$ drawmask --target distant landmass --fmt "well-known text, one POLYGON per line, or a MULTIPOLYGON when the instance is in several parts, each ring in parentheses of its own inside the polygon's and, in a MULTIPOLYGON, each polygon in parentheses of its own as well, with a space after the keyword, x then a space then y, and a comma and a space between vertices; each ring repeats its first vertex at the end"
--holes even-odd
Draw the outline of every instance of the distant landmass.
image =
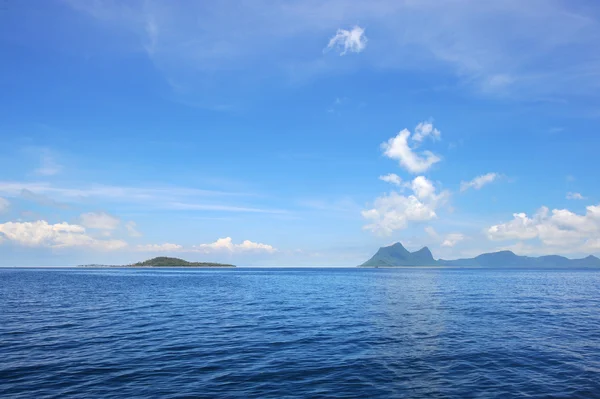
POLYGON ((237 267, 233 265, 211 262, 189 262, 180 258, 166 257, 156 257, 148 260, 127 265, 100 265, 96 264, 88 265, 83 265, 80 267, 237 267))
POLYGON ((374 256, 358 267, 387 267, 410 266, 438 266, 502 268, 518 267, 529 268, 583 268, 600 267, 600 259, 592 255, 581 259, 570 259, 562 256, 552 255, 538 257, 520 256, 510 251, 502 251, 491 253, 486 253, 473 258, 467 258, 454 260, 434 259, 430 250, 426 247, 414 252, 407 251, 402 244, 398 242, 390 246, 380 248, 374 256))

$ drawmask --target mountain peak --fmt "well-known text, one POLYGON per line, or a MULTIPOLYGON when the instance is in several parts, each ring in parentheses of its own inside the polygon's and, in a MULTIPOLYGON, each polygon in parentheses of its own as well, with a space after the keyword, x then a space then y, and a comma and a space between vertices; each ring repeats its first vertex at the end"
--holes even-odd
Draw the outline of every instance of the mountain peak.
POLYGON ((399 242, 397 242, 389 246, 380 248, 374 256, 361 266, 381 266, 385 267, 394 266, 432 266, 437 264, 428 248, 425 247, 418 251, 411 253, 399 242))
POLYGON ((393 244, 388 246, 389 247, 383 247, 386 248, 401 248, 405 249, 405 247, 400 243, 402 242, 397 242, 393 244))
POLYGON ((411 252, 411 257, 416 264, 423 265, 427 265, 431 266, 436 264, 436 261, 435 261, 431 252, 428 247, 425 246, 419 250, 412 253, 411 252))

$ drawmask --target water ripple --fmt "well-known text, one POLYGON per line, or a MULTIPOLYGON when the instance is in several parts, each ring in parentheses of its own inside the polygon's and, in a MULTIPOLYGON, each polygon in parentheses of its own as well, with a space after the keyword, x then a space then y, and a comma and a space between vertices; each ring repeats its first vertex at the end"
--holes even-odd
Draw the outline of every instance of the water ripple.
POLYGON ((5 398, 367 398, 600 398, 600 273, 591 271, 461 270, 417 269, 382 270, 356 269, 117 270, 65 270, 0 269, 0 397, 5 398))

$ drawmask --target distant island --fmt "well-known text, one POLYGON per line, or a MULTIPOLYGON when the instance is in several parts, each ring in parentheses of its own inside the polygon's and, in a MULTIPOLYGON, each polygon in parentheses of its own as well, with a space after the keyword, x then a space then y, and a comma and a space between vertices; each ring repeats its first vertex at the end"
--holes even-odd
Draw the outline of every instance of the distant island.
POLYGON ((127 265, 100 265, 96 264, 86 265, 82 265, 79 267, 214 267, 227 268, 236 267, 235 265, 210 262, 190 262, 179 258, 167 257, 156 257, 148 260, 127 265))
POLYGON ((516 267, 529 268, 600 268, 600 259, 592 255, 581 259, 570 259, 562 256, 552 255, 536 257, 522 256, 517 255, 511 251, 502 251, 490 253, 485 253, 476 257, 453 260, 434 259, 430 250, 426 247, 414 252, 407 251, 402 244, 398 242, 390 246, 380 248, 374 256, 358 267, 398 267, 421 266, 454 267, 510 268, 516 267))

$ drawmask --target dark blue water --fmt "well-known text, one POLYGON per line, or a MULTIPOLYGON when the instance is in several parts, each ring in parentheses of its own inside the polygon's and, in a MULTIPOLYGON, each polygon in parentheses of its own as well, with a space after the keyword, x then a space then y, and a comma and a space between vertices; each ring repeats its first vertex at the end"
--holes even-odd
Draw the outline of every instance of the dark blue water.
POLYGON ((355 269, 115 270, 60 269, 48 270, 0 269, 0 398, 318 398, 600 398, 600 272, 587 271, 459 270, 419 269, 355 269))

